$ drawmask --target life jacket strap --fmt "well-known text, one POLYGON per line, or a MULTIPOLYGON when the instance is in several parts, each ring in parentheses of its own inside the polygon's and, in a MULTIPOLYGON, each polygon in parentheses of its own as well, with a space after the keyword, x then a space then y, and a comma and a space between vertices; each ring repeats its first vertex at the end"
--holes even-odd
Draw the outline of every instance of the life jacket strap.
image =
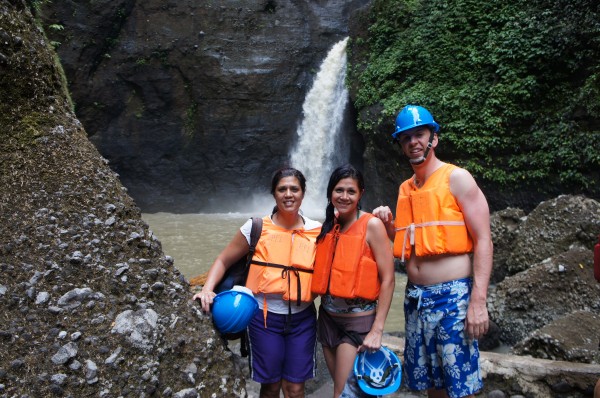
POLYGON ((296 277, 297 281, 297 306, 301 306, 301 296, 302 298, 301 289, 301 284, 299 276, 299 272, 311 273, 315 272, 311 269, 303 269, 292 266, 282 265, 281 264, 265 262, 257 260, 252 260, 251 264, 255 264, 257 265, 282 269, 281 275, 282 279, 288 279, 288 290, 291 296, 291 279, 289 275, 291 271, 296 277))
MULTIPOLYGON (((274 263, 270 263, 257 260, 252 260, 250 263, 258 265, 282 269, 281 275, 282 279, 288 279, 288 290, 291 296, 291 279, 289 275, 291 271, 296 276, 297 284, 297 296, 296 305, 301 306, 301 284, 299 276, 299 272, 313 273, 313 270, 303 269, 297 268, 293 266, 288 266, 274 263)), ((291 333, 292 312, 291 307, 291 298, 288 302, 288 312, 284 326, 283 336, 291 333)), ((267 308, 266 301, 266 296, 265 296, 263 309, 265 326, 266 327, 267 308)))
POLYGON ((413 247, 414 252, 415 240, 415 234, 416 228, 421 228, 435 226, 464 226, 466 222, 462 221, 456 221, 442 220, 440 221, 432 221, 421 223, 412 223, 408 226, 395 228, 395 232, 401 231, 405 231, 404 236, 402 253, 401 260, 402 264, 406 263, 405 262, 405 258, 406 244, 408 239, 410 239, 410 246, 413 247))

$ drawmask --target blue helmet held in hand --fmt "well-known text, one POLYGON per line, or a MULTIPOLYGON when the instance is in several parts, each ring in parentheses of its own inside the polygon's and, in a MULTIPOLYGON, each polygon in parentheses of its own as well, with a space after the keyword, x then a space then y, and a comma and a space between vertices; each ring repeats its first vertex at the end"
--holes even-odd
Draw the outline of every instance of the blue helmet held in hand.
POLYGON ((249 289, 239 286, 234 286, 233 290, 226 290, 216 295, 213 300, 212 311, 212 316, 214 324, 218 331, 225 334, 242 332, 248 325, 258 308, 257 302, 249 289))
POLYGON ((433 118, 430 112, 424 107, 416 105, 406 105, 399 113, 396 119, 395 132, 391 135, 394 139, 398 138, 402 133, 419 126, 429 126, 434 134, 439 131, 439 125, 433 118))
POLYGON ((402 368, 401 362, 395 353, 383 345, 379 350, 373 353, 369 353, 365 351, 358 354, 355 360, 353 370, 359 386, 362 391, 368 394, 375 395, 383 395, 393 393, 399 389, 401 384, 402 368))

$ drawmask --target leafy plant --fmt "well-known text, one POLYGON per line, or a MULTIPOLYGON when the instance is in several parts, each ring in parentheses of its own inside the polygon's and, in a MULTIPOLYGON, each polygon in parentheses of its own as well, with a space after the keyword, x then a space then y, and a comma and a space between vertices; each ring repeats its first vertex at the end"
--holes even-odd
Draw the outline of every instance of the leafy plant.
POLYGON ((375 0, 370 11, 368 34, 351 41, 352 60, 364 60, 349 67, 349 80, 355 89, 355 104, 361 116, 358 127, 373 132, 382 119, 392 120, 401 107, 409 103, 418 103, 429 108, 441 124, 444 147, 456 157, 456 162, 488 181, 505 185, 525 182, 543 188, 552 181, 584 188, 591 188, 590 174, 597 176, 600 164, 600 4, 591 0, 510 0, 506 1, 444 0, 375 0), (365 110, 377 105, 383 106, 380 114, 367 116, 365 110))
POLYGON ((39 15, 39 13, 43 5, 51 3, 52 0, 27 0, 27 4, 28 4, 31 10, 33 15, 39 15))

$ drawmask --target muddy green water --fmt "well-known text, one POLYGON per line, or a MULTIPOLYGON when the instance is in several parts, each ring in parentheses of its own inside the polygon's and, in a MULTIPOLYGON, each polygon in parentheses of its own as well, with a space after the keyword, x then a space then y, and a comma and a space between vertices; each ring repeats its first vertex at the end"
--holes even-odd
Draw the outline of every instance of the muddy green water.
MULTIPOLYGON (((210 267, 216 257, 250 215, 239 213, 199 214, 145 213, 142 217, 161 242, 165 254, 174 258, 176 266, 188 279, 206 272, 210 267)), ((386 322, 385 330, 390 333, 404 331, 404 315, 402 306, 406 279, 405 275, 396 273, 396 287, 391 309, 386 322)))

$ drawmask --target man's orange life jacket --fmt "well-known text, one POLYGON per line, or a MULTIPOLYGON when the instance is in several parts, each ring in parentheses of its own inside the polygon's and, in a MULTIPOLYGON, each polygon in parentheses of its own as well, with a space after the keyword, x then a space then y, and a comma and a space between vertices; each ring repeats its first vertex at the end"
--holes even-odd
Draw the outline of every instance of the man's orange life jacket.
POLYGON ((473 242, 466 227, 463 214, 450 190, 450 174, 458 167, 450 164, 445 164, 438 169, 426 180, 424 185, 420 188, 415 185, 413 178, 405 181, 400 187, 396 211, 394 249, 394 256, 399 258, 403 261, 409 258, 413 247, 417 256, 429 256, 449 253, 454 255, 473 252, 473 242))
POLYGON ((339 223, 317 245, 313 279, 311 289, 314 294, 324 294, 328 293, 335 297, 346 298, 363 298, 369 300, 375 300, 379 296, 380 284, 377 265, 369 246, 366 241, 367 222, 374 216, 370 214, 365 214, 356 221, 343 233, 339 233, 339 223))
POLYGON ((312 301, 314 297, 310 290, 316 248, 315 241, 320 232, 320 228, 308 230, 301 229, 293 230, 288 230, 275 225, 267 215, 263 220, 263 228, 250 267, 246 284, 254 293, 273 294, 282 294, 284 300, 308 302, 312 301))

